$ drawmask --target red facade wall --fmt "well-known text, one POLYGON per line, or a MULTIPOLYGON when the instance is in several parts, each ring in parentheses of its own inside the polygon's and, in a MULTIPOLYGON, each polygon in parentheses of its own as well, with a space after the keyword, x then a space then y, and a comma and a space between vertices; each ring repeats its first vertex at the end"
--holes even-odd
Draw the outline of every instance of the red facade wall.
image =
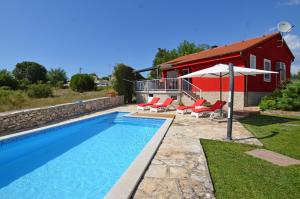
MULTIPOLYGON (((189 64, 186 67, 185 65, 181 66, 177 66, 176 69, 177 70, 179 75, 183 74, 182 73, 182 69, 185 68, 189 68, 189 73, 197 71, 203 69, 208 68, 220 63, 228 64, 231 63, 235 65, 235 66, 239 66, 243 67, 244 65, 244 60, 238 55, 237 54, 234 58, 230 58, 226 59, 223 56, 222 60, 216 59, 212 61, 210 60, 205 61, 197 63, 189 64)), ((191 79, 191 83, 198 87, 202 89, 202 91, 220 91, 220 78, 204 78, 201 77, 197 78, 193 78, 191 79)), ((240 92, 244 91, 245 82, 243 76, 237 76, 239 77, 235 77, 235 91, 240 91, 240 92)), ((225 77, 221 79, 222 83, 222 91, 228 91, 229 89, 229 77, 225 77)), ((166 73, 167 71, 163 72, 166 73)))
MULTIPOLYGON (((286 44, 282 45, 281 36, 277 35, 269 40, 253 48, 246 51, 241 54, 230 55, 224 56, 217 58, 208 59, 203 61, 194 62, 182 65, 177 65, 171 70, 177 70, 180 77, 183 68, 189 68, 190 72, 189 73, 193 72, 210 67, 220 63, 226 64, 231 63, 236 66, 246 67, 250 67, 250 54, 256 55, 256 68, 259 69, 264 70, 264 59, 268 59, 271 60, 271 70, 275 71, 276 66, 276 62, 280 61, 285 63, 286 67, 286 73, 287 79, 290 79, 290 71, 292 56, 286 44)), ((245 91, 256 92, 270 92, 276 89, 280 84, 280 74, 271 74, 271 82, 264 82, 264 75, 248 76, 249 77, 241 76, 235 77, 235 91, 239 91, 241 92, 245 91)), ((220 91, 220 82, 219 78, 192 78, 191 83, 202 89, 204 91, 220 91)), ((222 91, 229 91, 229 79, 225 77, 226 78, 222 78, 222 91)), ((166 72, 168 71, 163 71, 163 77, 166 77, 166 72)))
MULTIPOLYGON (((243 57, 248 68, 250 65, 250 54, 256 55, 256 69, 264 70, 264 59, 271 60, 271 70, 276 72, 276 62, 280 61, 285 63, 286 67, 286 78, 290 80, 290 73, 291 63, 292 57, 288 50, 286 45, 282 45, 281 38, 280 36, 271 39, 258 46, 247 51, 243 53, 243 57)), ((275 90, 280 84, 280 74, 271 74, 271 82, 265 82, 263 75, 252 76, 248 76, 248 91, 257 92, 270 92, 275 90)))

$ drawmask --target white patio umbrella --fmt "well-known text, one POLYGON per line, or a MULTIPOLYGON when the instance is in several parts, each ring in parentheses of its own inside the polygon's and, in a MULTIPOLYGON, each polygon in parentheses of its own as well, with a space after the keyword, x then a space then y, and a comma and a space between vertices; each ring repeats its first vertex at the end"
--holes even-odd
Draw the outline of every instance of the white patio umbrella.
MULTIPOLYGON (((221 78, 230 76, 229 75, 229 65, 225 64, 219 64, 212 66, 212 67, 201 70, 182 76, 178 77, 179 78, 184 78, 201 77, 220 78, 220 100, 222 100, 222 82, 221 78)), ((261 70, 249 68, 235 66, 233 67, 234 71, 234 76, 251 75, 264 74, 277 73, 277 72, 261 70)))
POLYGON ((226 65, 228 64, 217 64, 217 65, 201 70, 182 76, 178 77, 179 78, 203 77, 207 77, 220 78, 220 100, 222 100, 222 83, 221 78, 224 77, 230 77, 230 89, 228 107, 228 116, 227 135, 227 139, 232 139, 232 124, 233 104, 234 80, 234 76, 249 75, 253 75, 279 73, 277 72, 247 68, 235 66, 231 65, 233 64, 226 65))

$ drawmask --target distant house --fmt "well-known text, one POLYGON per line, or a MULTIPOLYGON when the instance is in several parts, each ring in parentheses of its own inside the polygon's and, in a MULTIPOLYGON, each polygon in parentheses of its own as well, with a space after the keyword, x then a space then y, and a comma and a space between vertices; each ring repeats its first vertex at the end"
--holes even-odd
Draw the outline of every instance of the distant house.
POLYGON ((113 85, 111 83, 111 81, 105 80, 98 80, 97 82, 97 86, 101 87, 105 87, 113 85))
MULTIPOLYGON (((290 79, 291 63, 295 60, 293 55, 280 33, 273 33, 219 47, 215 46, 213 48, 196 53, 180 57, 160 65, 162 72, 162 79, 147 81, 140 81, 136 82, 136 92, 138 101, 145 101, 150 96, 159 96, 164 99, 168 96, 172 96, 179 99, 180 94, 182 102, 191 103, 187 101, 190 99, 194 100, 199 97, 203 97, 212 103, 219 98, 220 82, 219 78, 193 78, 180 80, 176 77, 210 67, 216 64, 221 63, 227 64, 231 63, 237 66, 267 70, 278 71, 280 74, 249 76, 243 76, 235 77, 235 107, 240 108, 257 105, 262 97, 269 94, 281 85, 282 82, 290 79)), ((222 91, 224 91, 224 100, 227 100, 227 92, 229 88, 228 78, 223 78, 222 91)))

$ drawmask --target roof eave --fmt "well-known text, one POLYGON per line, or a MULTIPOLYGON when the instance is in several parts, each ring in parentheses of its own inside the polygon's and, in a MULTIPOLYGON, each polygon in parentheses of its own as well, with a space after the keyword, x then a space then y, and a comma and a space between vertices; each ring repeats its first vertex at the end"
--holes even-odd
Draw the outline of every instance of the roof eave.
POLYGON ((176 65, 176 67, 181 65, 190 64, 193 62, 198 62, 203 60, 204 62, 204 60, 207 61, 210 59, 216 59, 221 58, 225 56, 232 55, 240 55, 241 57, 241 51, 239 50, 237 51, 232 52, 228 53, 225 53, 214 56, 204 58, 190 61, 180 63, 174 64, 173 63, 174 68, 176 65))

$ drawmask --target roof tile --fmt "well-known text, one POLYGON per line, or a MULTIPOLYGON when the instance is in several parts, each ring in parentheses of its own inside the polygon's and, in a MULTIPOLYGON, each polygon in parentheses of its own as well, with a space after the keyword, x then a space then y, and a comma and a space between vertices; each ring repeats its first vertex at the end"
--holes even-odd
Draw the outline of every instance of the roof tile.
POLYGON ((191 54, 179 57, 173 60, 166 62, 166 64, 170 64, 175 65, 181 64, 194 61, 199 60, 205 59, 213 57, 225 55, 232 54, 247 50, 248 49, 262 42, 271 38, 276 35, 281 34, 277 32, 274 33, 246 40, 218 47, 206 50, 191 54))

